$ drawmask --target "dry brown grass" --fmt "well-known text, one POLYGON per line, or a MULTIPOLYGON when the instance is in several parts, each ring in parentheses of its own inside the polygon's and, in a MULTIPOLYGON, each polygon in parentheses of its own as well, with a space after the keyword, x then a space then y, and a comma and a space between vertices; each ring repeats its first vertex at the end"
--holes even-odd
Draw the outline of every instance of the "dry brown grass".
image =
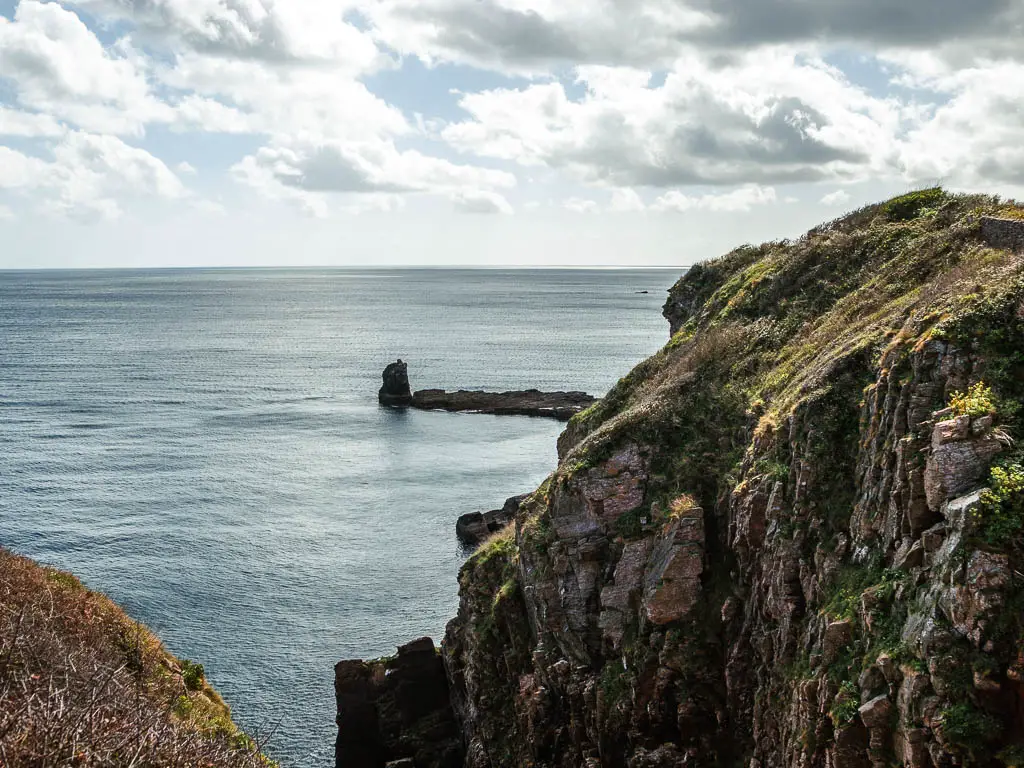
POLYGON ((47 568, 0 548, 0 767, 39 768, 74 766, 220 767, 235 768, 272 765, 262 754, 260 745, 236 729, 225 704, 204 681, 196 690, 188 690, 182 679, 182 665, 147 628, 128 618, 121 609, 103 595, 85 589, 72 575, 47 568))

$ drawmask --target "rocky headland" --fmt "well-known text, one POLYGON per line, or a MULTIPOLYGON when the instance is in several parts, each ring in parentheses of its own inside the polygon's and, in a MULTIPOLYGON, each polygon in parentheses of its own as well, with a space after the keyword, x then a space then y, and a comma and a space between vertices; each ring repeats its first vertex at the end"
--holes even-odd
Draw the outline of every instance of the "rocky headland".
POLYGON ((429 389, 412 392, 409 384, 407 364, 400 359, 386 367, 382 375, 383 383, 377 396, 382 405, 411 407, 424 410, 440 410, 454 412, 469 412, 483 414, 546 417, 566 421, 595 403, 597 399, 583 392, 571 391, 544 392, 534 389, 499 392, 429 389))
MULTIPOLYGON (((421 696, 395 660, 368 661, 358 674, 388 683, 368 690, 378 725, 396 729, 368 767, 398 760, 422 768, 741 766, 745 768, 932 768, 1024 765, 1024 307, 1021 209, 985 196, 956 196, 932 188, 864 208, 793 240, 745 246, 691 269, 673 288, 663 309, 672 333, 666 347, 621 379, 602 401, 572 418, 559 441, 559 466, 476 551, 459 573, 460 605, 442 644, 434 696, 421 696), (439 745, 451 743, 450 723, 458 724, 460 752, 424 746, 435 722, 439 745), (406 729, 403 706, 422 714, 406 729)), ((354 730, 339 734, 337 765, 350 767, 354 730)), ((339 723, 346 721, 347 665, 339 676, 339 723)))

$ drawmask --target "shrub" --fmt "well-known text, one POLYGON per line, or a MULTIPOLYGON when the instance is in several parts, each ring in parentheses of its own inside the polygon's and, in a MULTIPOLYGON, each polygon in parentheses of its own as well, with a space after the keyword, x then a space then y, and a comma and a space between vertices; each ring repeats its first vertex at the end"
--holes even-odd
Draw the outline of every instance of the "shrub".
POLYGON ((966 392, 957 391, 952 394, 949 402, 949 406, 957 416, 983 416, 996 412, 995 403, 991 388, 980 381, 968 388, 966 392))
POLYGON ((834 726, 840 727, 849 723, 857 716, 859 705, 858 693, 855 684, 850 681, 843 682, 830 710, 829 714, 834 726))
POLYGON ((182 679, 187 689, 192 690, 199 690, 203 687, 205 680, 205 671, 203 665, 185 659, 181 661, 182 679))
MULTIPOLYGON (((216 766, 220 768, 263 768, 270 765, 255 742, 240 739, 225 704, 211 688, 191 697, 182 691, 181 682, 166 670, 188 666, 171 656, 149 630, 134 621, 104 595, 84 589, 72 575, 41 567, 0 548, 0 764, 15 766, 129 765, 162 766, 216 766)), ((201 665, 192 665, 193 669, 201 675, 201 665)))
POLYGON ((999 735, 1001 728, 1000 723, 992 716, 977 709, 970 703, 960 703, 942 711, 942 729, 944 737, 954 744, 972 753, 979 751, 999 735))
POLYGON ((1004 548, 1012 544, 1024 528, 1024 466, 1018 463, 1009 463, 1004 466, 994 466, 990 472, 990 489, 982 493, 980 503, 972 515, 981 539, 991 546, 1004 548))
POLYGON ((885 207, 886 216, 892 221, 908 221, 914 219, 926 209, 931 208, 941 203, 945 197, 945 192, 939 187, 917 190, 895 198, 889 201, 885 207))

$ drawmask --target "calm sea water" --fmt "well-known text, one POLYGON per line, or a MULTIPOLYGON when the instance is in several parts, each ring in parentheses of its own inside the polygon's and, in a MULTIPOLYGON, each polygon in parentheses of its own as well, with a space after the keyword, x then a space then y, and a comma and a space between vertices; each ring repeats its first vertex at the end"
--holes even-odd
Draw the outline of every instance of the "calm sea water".
POLYGON ((409 362, 413 387, 582 389, 599 395, 668 338, 659 305, 680 271, 459 271, 227 270, 223 271, 0 272, 0 545, 77 573, 90 587, 107 593, 159 633, 173 653, 202 662, 244 727, 274 732, 270 751, 287 766, 329 766, 334 752, 333 665, 339 659, 389 654, 396 644, 427 634, 439 639, 457 604, 456 571, 464 558, 454 538, 454 521, 462 512, 497 507, 507 496, 533 489, 553 467, 559 423, 541 419, 388 410, 375 403, 381 369, 399 355, 409 362))

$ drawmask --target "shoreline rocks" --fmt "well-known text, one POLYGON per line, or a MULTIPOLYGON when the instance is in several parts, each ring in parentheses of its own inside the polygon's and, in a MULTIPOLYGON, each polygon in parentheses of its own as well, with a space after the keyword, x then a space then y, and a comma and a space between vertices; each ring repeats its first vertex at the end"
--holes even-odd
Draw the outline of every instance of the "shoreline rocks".
POLYGON ((456 534, 460 542, 467 547, 476 547, 489 535, 499 530, 513 520, 520 504, 528 498, 531 494, 523 494, 508 498, 500 509, 492 510, 485 512, 472 512, 460 516, 456 523, 456 534))
POLYGON ((335 749, 335 758, 338 768, 384 768, 389 765, 422 768, 461 768, 463 761, 461 734, 450 703, 449 686, 443 662, 430 637, 423 637, 398 648, 396 655, 371 661, 345 660, 335 666, 338 734, 335 749))
POLYGON ((411 407, 426 410, 442 410, 452 412, 468 412, 495 415, 511 415, 547 417, 565 421, 596 402, 596 398, 583 392, 542 392, 536 389, 501 392, 472 391, 460 390, 453 393, 438 389, 416 391, 412 396, 411 407))

